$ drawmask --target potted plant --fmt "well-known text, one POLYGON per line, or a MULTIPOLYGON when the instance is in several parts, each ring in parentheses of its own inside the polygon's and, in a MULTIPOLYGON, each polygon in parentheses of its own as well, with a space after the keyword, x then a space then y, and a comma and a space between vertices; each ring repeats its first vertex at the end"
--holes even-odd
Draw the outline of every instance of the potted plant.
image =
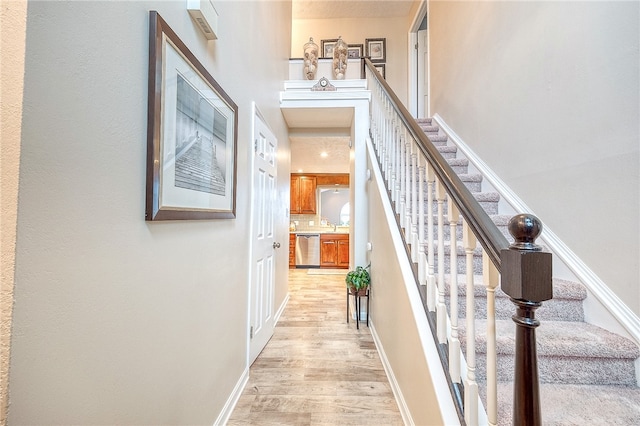
POLYGON ((365 266, 367 267, 357 266, 355 270, 352 270, 347 273, 345 280, 347 286, 350 292, 355 295, 365 295, 368 288, 370 284, 370 274, 368 270, 370 265, 365 266))

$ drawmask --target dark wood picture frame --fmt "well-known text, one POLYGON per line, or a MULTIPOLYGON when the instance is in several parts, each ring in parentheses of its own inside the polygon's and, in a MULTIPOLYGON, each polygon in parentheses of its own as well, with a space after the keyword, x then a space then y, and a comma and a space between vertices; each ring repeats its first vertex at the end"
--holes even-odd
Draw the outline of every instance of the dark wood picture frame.
POLYGON ((386 62, 386 38, 366 38, 365 41, 366 56, 370 58, 371 62, 375 63, 386 62))
POLYGON ((323 39, 325 40, 321 40, 321 50, 322 58, 333 58, 333 49, 338 40, 339 39, 323 39))
POLYGON ((364 45, 362 44, 348 44, 347 55, 348 59, 358 59, 363 57, 364 55, 364 45))
POLYGON ((150 11, 149 34, 149 57, 146 202, 145 221, 227 219, 236 218, 238 107, 156 11, 150 11))
POLYGON ((375 62, 374 66, 381 75, 383 79, 386 79, 386 64, 376 63, 375 62))

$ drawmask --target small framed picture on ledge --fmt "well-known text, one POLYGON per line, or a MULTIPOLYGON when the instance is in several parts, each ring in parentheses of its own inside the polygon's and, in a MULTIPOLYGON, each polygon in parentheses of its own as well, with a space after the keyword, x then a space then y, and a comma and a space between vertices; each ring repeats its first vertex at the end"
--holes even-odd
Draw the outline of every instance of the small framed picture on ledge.
POLYGON ((363 53, 364 49, 363 44, 348 44, 347 55, 348 59, 358 59, 362 57, 363 57, 363 53))
POLYGON ((326 40, 321 40, 321 50, 322 58, 333 58, 333 52, 336 42, 337 44, 338 39, 324 39, 326 40))

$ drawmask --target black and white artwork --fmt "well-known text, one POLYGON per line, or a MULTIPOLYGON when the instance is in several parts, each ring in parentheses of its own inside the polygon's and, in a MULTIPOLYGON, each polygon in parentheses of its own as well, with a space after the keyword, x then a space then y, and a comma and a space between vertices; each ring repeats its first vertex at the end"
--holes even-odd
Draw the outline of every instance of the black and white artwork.
POLYGON ((175 171, 175 186, 182 188, 224 196, 226 188, 226 132, 227 120, 217 109, 178 73, 177 83, 175 171))

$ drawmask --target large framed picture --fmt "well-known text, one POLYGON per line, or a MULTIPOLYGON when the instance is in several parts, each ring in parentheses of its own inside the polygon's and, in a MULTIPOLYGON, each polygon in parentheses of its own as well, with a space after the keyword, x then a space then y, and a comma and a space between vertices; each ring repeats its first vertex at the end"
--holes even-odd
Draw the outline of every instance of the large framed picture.
POLYGON ((366 56, 370 58, 371 62, 385 62, 386 58, 386 38, 367 38, 365 41, 366 56))
POLYGON ((144 218, 148 221, 169 220, 235 218, 236 213, 237 145, 238 113, 237 106, 156 11, 150 11, 150 20, 147 153, 146 211, 144 218))
POLYGON ((325 40, 321 40, 321 46, 322 58, 333 58, 333 51, 338 39, 323 39, 325 40))

